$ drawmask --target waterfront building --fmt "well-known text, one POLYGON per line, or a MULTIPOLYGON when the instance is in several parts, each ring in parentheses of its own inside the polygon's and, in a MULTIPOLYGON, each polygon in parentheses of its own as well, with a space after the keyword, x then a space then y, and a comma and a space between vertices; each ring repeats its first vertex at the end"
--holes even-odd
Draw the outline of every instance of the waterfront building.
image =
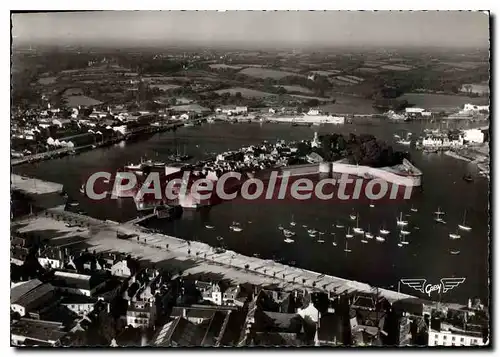
POLYGON ((454 329, 449 326, 441 326, 441 330, 430 329, 428 335, 428 346, 481 346, 485 345, 481 333, 472 332, 464 331, 458 329, 454 329))
POLYGON ((468 115, 472 115, 482 113, 482 112, 489 113, 489 106, 487 105, 482 106, 470 104, 465 104, 463 108, 460 110, 458 114, 468 115))
POLYGON ((478 129, 467 129, 469 130, 464 130, 464 140, 470 143, 483 143, 485 138, 485 136, 482 130, 478 129))

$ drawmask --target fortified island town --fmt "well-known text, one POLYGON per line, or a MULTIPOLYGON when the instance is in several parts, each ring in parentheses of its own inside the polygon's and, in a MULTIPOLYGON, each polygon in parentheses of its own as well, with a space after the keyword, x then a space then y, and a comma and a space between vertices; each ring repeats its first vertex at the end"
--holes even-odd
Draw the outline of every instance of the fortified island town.
MULTIPOLYGON (((399 51, 342 52, 130 49, 67 47, 17 46, 14 40, 12 52, 11 168, 11 344, 15 346, 202 347, 295 346, 486 346, 490 344, 488 286, 484 275, 422 275, 402 276, 382 286, 350 268, 344 274, 318 269, 319 263, 298 260, 316 248, 333 256, 324 266, 359 263, 361 270, 375 269, 368 251, 379 252, 383 260, 419 259, 420 251, 442 249, 431 258, 451 265, 467 253, 469 240, 488 242, 487 222, 475 212, 489 210, 485 207, 457 205, 454 210, 438 192, 443 185, 482 193, 490 178, 489 81, 488 51, 450 52, 435 50, 423 53, 399 51), (339 179, 343 176, 353 180, 343 188, 357 203, 316 198, 301 201, 287 193, 280 198, 279 186, 294 187, 301 180, 339 179), (152 173, 158 176, 164 193, 169 182, 179 181, 169 198, 139 192, 152 173), (214 185, 224 179, 223 188, 231 200, 212 192, 202 198, 192 193, 195 180, 203 179, 214 185), (275 189, 266 199, 245 204, 242 191, 254 193, 249 186, 257 179, 264 182, 263 193, 275 189), (388 183, 387 199, 373 200, 367 193, 372 180, 388 183), (435 243, 429 246, 421 239, 432 225, 435 243), (276 248, 271 255, 256 247, 267 242, 276 248), (435 194, 440 197, 436 205, 421 198, 435 194), (103 194, 101 200, 92 200, 90 191, 103 194), (287 206, 300 208, 270 216, 287 206), (225 180, 225 175, 237 173, 239 180, 225 180), (89 181, 96 172, 109 174, 89 181), (248 212, 263 211, 259 217, 248 212), (457 293, 471 283, 464 294, 457 293)), ((477 271, 484 268, 471 262, 477 271)))

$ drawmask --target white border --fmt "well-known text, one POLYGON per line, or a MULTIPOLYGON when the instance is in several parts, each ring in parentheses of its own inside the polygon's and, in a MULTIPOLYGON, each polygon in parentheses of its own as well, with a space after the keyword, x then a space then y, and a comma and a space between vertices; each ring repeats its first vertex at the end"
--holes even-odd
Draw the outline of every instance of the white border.
MULTIPOLYGON (((114 10, 118 9, 139 10, 169 9, 174 10, 218 9, 247 10, 251 9, 284 10, 288 9, 317 10, 377 10, 459 10, 463 9, 474 10, 492 10, 492 14, 498 14, 498 1, 489 0, 461 1, 457 0, 451 1, 419 0, 402 2, 398 1, 380 0, 376 2, 368 0, 352 0, 341 3, 311 0, 306 1, 286 0, 249 0, 229 1, 217 0, 207 1, 199 0, 167 1, 151 1, 109 0, 105 1, 99 0, 71 1, 52 0, 48 2, 30 1, 17 1, 11 5, 14 10, 32 10, 69 9, 80 10, 103 9, 114 10)), ((0 122, 3 130, 0 130, 4 140, 0 140, 2 166, 6 171, 10 160, 9 156, 10 129, 9 125, 10 111, 10 59, 7 54, 10 47, 10 22, 9 13, 5 9, 0 16, 5 29, 2 33, 2 47, 6 53, 2 58, 3 64, 2 79, 3 91, 1 108, 4 108, 4 115, 0 122)), ((10 225, 9 214, 10 193, 6 188, 11 186, 6 172, 0 176, 1 211, 2 227, 5 232, 10 225)), ((5 301, 1 310, 2 324, 1 334, 3 338, 1 346, 10 355, 16 353, 14 349, 10 348, 9 316, 7 312, 7 301, 5 301)), ((9 300, 7 289, 10 278, 7 266, 9 261, 8 236, 3 234, 3 263, 6 268, 0 276, 2 281, 1 285, 4 293, 0 295, 3 300, 9 300)), ((500 151, 497 144, 494 151, 495 162, 500 160, 500 151)), ((499 114, 497 101, 493 101, 494 105, 493 112, 495 116, 499 114)), ((495 139, 500 129, 498 123, 492 135, 495 139)), ((497 100, 498 82, 492 90, 497 100)), ((133 350, 127 353, 139 356, 141 351, 133 350)), ((496 242, 494 255, 498 256, 497 251, 500 243, 496 242)), ((498 49, 498 42, 494 36, 494 48, 498 49)), ((182 354, 193 354, 198 353, 184 350, 182 354)), ((498 68, 498 54, 493 67, 498 68)), ((258 353, 267 354, 269 353, 259 349, 258 353)), ((499 214, 495 213, 495 220, 500 219, 499 214)), ((494 328, 496 338, 498 335, 498 328, 494 328)), ((73 356, 76 352, 65 351, 73 356)), ((303 353, 312 353, 309 349, 303 353)), ((497 176, 494 183, 498 185, 497 176)), ((334 353, 345 353, 339 350, 334 353)), ((496 273, 491 275, 496 279, 496 273)), ((497 321, 495 313, 493 320, 497 321)), ((499 194, 495 194, 495 201, 499 194)), ((498 337, 493 340, 498 342, 498 337)), ((2 6, 8 2, 2 2, 2 6)))

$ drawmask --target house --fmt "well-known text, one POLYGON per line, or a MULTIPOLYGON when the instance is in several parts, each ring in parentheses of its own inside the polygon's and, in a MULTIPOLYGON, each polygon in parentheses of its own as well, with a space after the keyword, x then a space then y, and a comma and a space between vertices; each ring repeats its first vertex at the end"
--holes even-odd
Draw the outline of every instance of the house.
POLYGON ((55 296, 55 288, 50 284, 44 284, 37 279, 34 279, 17 285, 11 289, 11 310, 18 313, 21 316, 26 316, 31 311, 35 310, 39 307, 44 305, 51 301, 55 296))
POLYGON ((61 118, 57 118, 59 119, 53 119, 52 121, 52 125, 55 125, 61 128, 70 124, 71 123, 71 119, 61 118))
POLYGON ((71 294, 64 297, 60 304, 60 305, 64 306, 75 313, 80 316, 84 316, 88 314, 93 310, 95 305, 98 301, 98 299, 94 298, 84 295, 75 295, 71 294))
POLYGON ((23 265, 29 253, 29 248, 25 247, 16 246, 12 246, 11 249, 10 262, 16 265, 21 266, 23 265))
POLYGON ((245 114, 248 112, 248 108, 245 106, 223 106, 223 107, 215 109, 216 113, 220 113, 228 115, 230 115, 237 114, 235 115, 245 114))
POLYGON ((315 116, 320 115, 320 111, 321 110, 317 109, 310 108, 308 112, 307 111, 307 115, 310 115, 315 116))
POLYGON ((469 130, 464 130, 464 141, 466 141, 470 143, 483 143, 485 138, 485 136, 482 130, 478 129, 467 129, 469 130))
POLYGON ((56 248, 50 247, 40 252, 39 252, 37 260, 42 267, 49 269, 59 269, 63 268, 63 266, 66 260, 66 252, 60 248, 56 248))
POLYGON ((240 285, 235 285, 237 286, 231 286, 226 289, 223 294, 222 299, 223 304, 226 305, 237 306, 242 307, 244 304, 247 298, 247 296, 243 294, 240 285))
POLYGON ((114 276, 122 277, 127 278, 131 277, 133 275, 133 271, 132 267, 131 267, 128 259, 122 259, 114 264, 111 268, 111 274, 114 276))
POLYGON ((153 326, 155 322, 156 316, 156 305, 153 303, 148 303, 130 302, 129 300, 129 305, 127 309, 126 318, 126 322, 127 326, 131 326, 135 328, 145 328, 153 326))
POLYGON ((51 284, 58 290, 74 294, 89 296, 94 296, 98 290, 105 286, 107 278, 102 274, 95 274, 89 275, 63 271, 56 271, 54 275, 54 279, 51 284))
POLYGON ((218 284, 199 281, 195 281, 195 288, 201 293, 202 300, 209 301, 216 305, 222 305, 222 294, 220 286, 218 284))
POLYGON ((182 317, 195 324, 200 324, 206 321, 209 321, 213 316, 216 310, 207 308, 199 307, 194 307, 196 308, 190 307, 189 308, 183 307, 174 307, 172 310, 171 317, 173 318, 182 317))
POLYGON ((152 338, 152 345, 155 347, 199 347, 201 344, 204 336, 204 332, 202 328, 186 319, 180 316, 179 316, 161 327, 157 334, 152 338))
POLYGON ((483 339, 483 335, 479 332, 465 331, 448 327, 444 327, 443 325, 438 329, 430 328, 428 335, 428 346, 483 346, 488 344, 488 341, 485 342, 483 339))
POLYGON ((53 347, 60 346, 62 338, 68 334, 63 331, 64 325, 60 322, 56 322, 23 318, 11 324, 11 341, 14 346, 49 346, 53 347))

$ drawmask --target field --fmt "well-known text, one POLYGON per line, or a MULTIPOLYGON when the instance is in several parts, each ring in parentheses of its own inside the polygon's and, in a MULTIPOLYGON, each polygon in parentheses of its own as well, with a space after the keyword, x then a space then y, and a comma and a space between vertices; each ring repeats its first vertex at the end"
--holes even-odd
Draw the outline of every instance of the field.
POLYGON ((89 97, 82 95, 72 95, 74 96, 69 96, 65 98, 67 103, 67 106, 71 107, 86 106, 100 105, 102 102, 99 101, 89 97))
POLYGON ((233 69, 238 70, 242 68, 241 66, 228 65, 224 64, 212 64, 208 66, 212 69, 233 69))
POLYGON ((467 62, 463 61, 465 62, 441 62, 441 64, 447 65, 452 67, 464 69, 473 69, 477 68, 481 66, 488 65, 487 63, 479 62, 467 62))
POLYGON ((460 96, 440 94, 414 93, 407 93, 400 97, 400 99, 406 99, 409 103, 422 108, 432 110, 452 110, 460 108, 465 104, 488 105, 488 98, 484 97, 471 98, 466 96, 460 96))
POLYGON ((326 112, 333 114, 373 114, 378 112, 372 106, 372 102, 371 100, 354 97, 346 96, 335 96, 335 104, 328 104, 320 107, 320 109, 326 112))
POLYGON ((179 105, 169 108, 178 111, 191 111, 200 113, 206 111, 210 111, 210 109, 203 107, 198 104, 188 104, 184 105, 179 105))
POLYGON ((375 68, 363 67, 359 68, 356 70, 362 72, 367 73, 376 73, 380 72, 380 70, 375 68))
POLYGON ((75 95, 82 95, 84 94, 82 89, 81 88, 73 87, 74 88, 69 88, 64 91, 63 95, 66 97, 72 96, 75 95))
POLYGON ((269 93, 251 89, 239 87, 233 87, 235 88, 224 89, 216 91, 217 94, 229 93, 234 96, 237 92, 241 92, 242 97, 251 98, 262 98, 274 95, 273 93, 269 93))
POLYGON ((278 79, 283 78, 289 76, 298 76, 298 74, 296 73, 276 70, 270 69, 261 68, 257 68, 251 67, 253 68, 246 68, 239 72, 239 73, 247 75, 253 77, 265 79, 263 78, 269 78, 278 79))
POLYGON ((308 88, 296 85, 284 85, 280 87, 282 87, 288 92, 299 92, 308 94, 312 94, 314 92, 309 89, 308 88))
POLYGON ((44 78, 40 78, 38 81, 39 84, 46 85, 54 84, 56 82, 57 78, 58 77, 42 77, 44 78))
POLYGON ((317 99, 318 101, 323 102, 331 101, 331 99, 329 98, 319 97, 311 96, 299 95, 293 94, 290 96, 302 99, 317 99))
POLYGON ((380 68, 388 70, 401 71, 407 71, 413 68, 411 67, 406 65, 398 64, 396 65, 384 65, 380 67, 380 68))
POLYGON ((166 90, 174 89, 180 87, 179 85, 171 84, 150 84, 150 87, 153 88, 157 88, 161 90, 168 91, 166 90))
POLYGON ((323 76, 329 76, 338 74, 342 71, 336 70, 331 70, 327 71, 321 70, 310 71, 312 73, 323 76))

